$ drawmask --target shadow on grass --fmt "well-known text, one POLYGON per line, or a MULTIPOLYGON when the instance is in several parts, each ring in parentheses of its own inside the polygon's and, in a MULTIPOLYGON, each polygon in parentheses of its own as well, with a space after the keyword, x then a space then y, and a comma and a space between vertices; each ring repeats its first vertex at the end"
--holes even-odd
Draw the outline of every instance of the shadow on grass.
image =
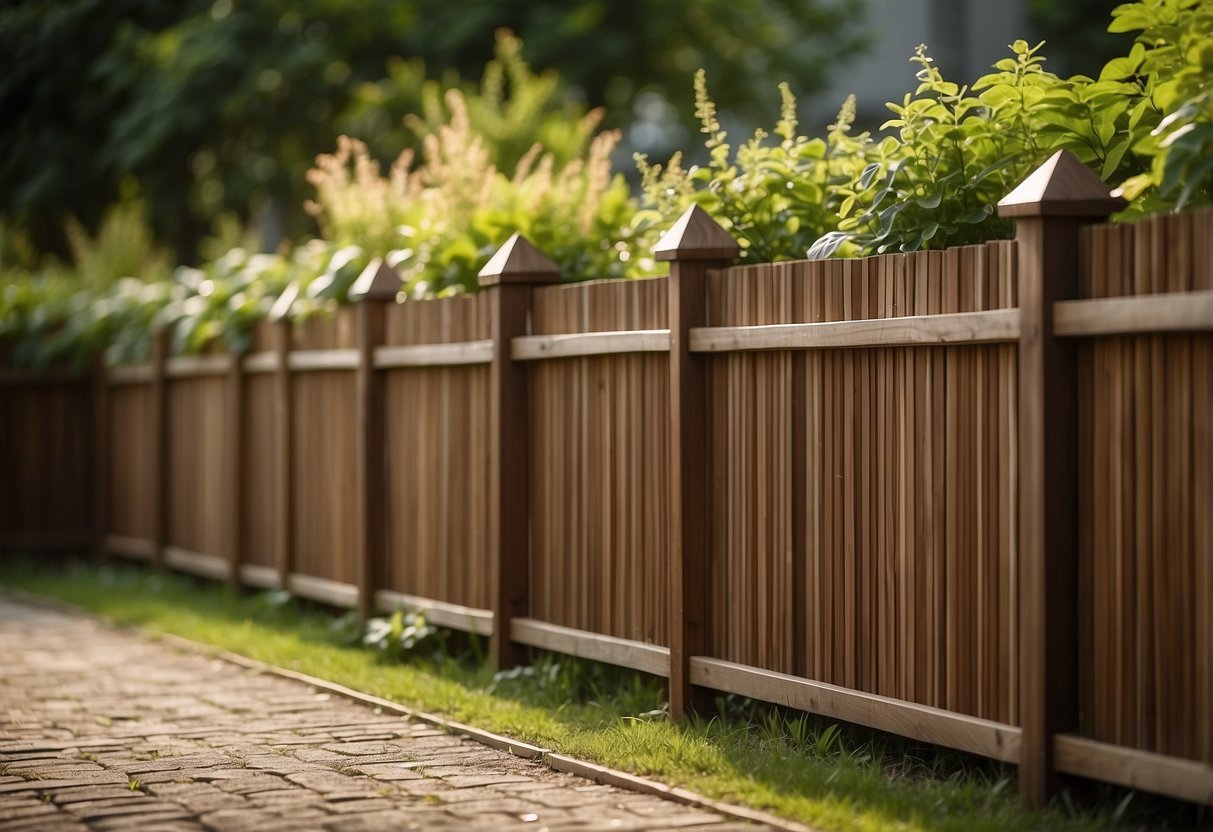
POLYGON ((1046 813, 1028 813, 1018 806, 1014 767, 734 696, 717 697, 716 710, 678 725, 667 720, 664 679, 603 664, 536 651, 531 665, 495 674, 485 663, 483 644, 462 634, 426 630, 409 651, 364 646, 362 625, 351 615, 279 592, 237 595, 213 583, 134 565, 83 560, 5 556, 0 561, 0 584, 60 599, 146 631, 172 633, 346 685, 385 698, 622 769, 684 785, 717 799, 743 803, 828 829, 1020 829, 1197 828, 1210 822, 1208 811, 1103 785, 1076 780, 1046 813))

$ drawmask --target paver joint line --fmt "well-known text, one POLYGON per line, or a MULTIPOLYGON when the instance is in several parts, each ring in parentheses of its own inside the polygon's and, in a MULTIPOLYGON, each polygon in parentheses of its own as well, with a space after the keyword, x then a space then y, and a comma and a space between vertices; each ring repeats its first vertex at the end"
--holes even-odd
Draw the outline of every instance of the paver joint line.
POLYGON ((0 773, 0 817, 6 824, 29 819, 37 826, 73 828, 254 828, 261 832, 279 828, 452 829, 581 829, 609 824, 618 829, 734 828, 738 820, 759 827, 804 830, 801 826, 736 807, 719 805, 698 796, 411 709, 328 682, 166 635, 154 640, 69 608, 15 600, 0 592, 0 665, 6 669, 0 693, 0 773), (593 787, 581 777, 609 785, 593 787))

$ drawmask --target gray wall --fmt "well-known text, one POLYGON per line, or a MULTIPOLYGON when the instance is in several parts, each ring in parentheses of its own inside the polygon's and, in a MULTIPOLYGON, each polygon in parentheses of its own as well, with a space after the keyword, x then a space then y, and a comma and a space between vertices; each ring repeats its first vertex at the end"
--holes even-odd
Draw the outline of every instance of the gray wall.
POLYGON ((897 100, 916 87, 915 66, 907 62, 918 44, 924 43, 946 78, 967 84, 986 73, 994 62, 1010 54, 1008 45, 1019 37, 1034 43, 1027 18, 1025 0, 866 0, 872 46, 865 54, 854 59, 838 72, 828 91, 802 102, 802 123, 811 136, 831 121, 847 94, 855 93, 861 121, 874 128, 890 116, 884 102, 897 100))

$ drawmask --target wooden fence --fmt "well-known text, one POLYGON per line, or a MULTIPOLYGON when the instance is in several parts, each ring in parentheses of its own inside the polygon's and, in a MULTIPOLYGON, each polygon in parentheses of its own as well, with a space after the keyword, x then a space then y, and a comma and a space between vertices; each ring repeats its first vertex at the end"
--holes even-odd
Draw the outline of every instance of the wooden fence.
POLYGON ((486 266, 479 295, 394 304, 398 279, 377 264, 354 287, 359 301, 330 319, 261 324, 249 355, 168 356, 161 337, 150 365, 112 368, 101 384, 5 386, 4 436, 21 483, 6 500, 38 530, 79 531, 92 515, 106 550, 246 585, 277 588, 366 612, 406 607, 425 610, 435 623, 491 636, 497 662, 523 661, 527 645, 600 660, 667 677, 675 716, 716 690, 750 696, 1017 764, 1025 801, 1042 805, 1062 772, 1213 804, 1213 211, 1102 226, 1116 204, 1100 181, 1068 154, 1058 154, 1001 203, 1002 214, 1017 218, 1017 239, 942 251, 847 260, 732 266, 737 244, 699 209, 691 209, 657 246, 669 278, 556 285, 556 267, 517 236, 486 266), (89 447, 48 440, 95 422, 102 438, 87 477, 77 473, 89 447), (46 458, 71 461, 61 503, 44 495, 63 465, 38 466, 46 458))

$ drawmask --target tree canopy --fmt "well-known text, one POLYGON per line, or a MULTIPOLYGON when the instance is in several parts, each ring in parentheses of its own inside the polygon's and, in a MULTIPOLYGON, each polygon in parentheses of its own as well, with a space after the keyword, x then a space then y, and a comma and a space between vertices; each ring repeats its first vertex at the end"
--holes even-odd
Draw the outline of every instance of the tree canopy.
MULTIPOLYGON (((477 76, 493 51, 495 30, 510 28, 523 39, 531 65, 559 69, 561 81, 548 76, 550 109, 607 106, 607 126, 623 126, 634 118, 632 101, 644 89, 670 100, 683 101, 693 70, 703 65, 712 75, 723 107, 741 116, 752 115, 752 89, 772 88, 779 79, 792 79, 804 93, 819 88, 831 69, 863 42, 859 0, 716 0, 677 5, 654 0, 551 2, 513 0, 460 4, 430 0, 188 0, 171 4, 148 0, 21 0, 0 10, 0 49, 9 59, 0 83, 0 214, 28 228, 38 249, 64 250, 64 217, 71 215, 93 228, 126 181, 134 180, 158 232, 186 260, 194 258, 198 240, 224 212, 284 218, 289 233, 309 227, 300 207, 308 191, 304 176, 316 154, 331 149, 342 132, 364 139, 379 158, 389 160, 415 139, 416 131, 400 129, 403 116, 422 110, 425 68, 441 69, 448 87, 477 76)), ((634 145, 632 149, 668 152, 672 147, 634 145)))

